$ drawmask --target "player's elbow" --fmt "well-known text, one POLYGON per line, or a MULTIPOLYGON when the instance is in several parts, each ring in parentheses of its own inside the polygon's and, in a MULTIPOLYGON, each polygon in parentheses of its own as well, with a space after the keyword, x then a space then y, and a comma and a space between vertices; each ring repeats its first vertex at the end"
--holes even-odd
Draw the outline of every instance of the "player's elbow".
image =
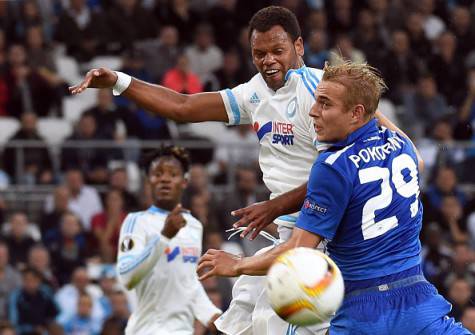
POLYGON ((185 98, 182 103, 179 104, 176 108, 174 114, 174 121, 179 122, 192 122, 193 120, 193 108, 188 96, 185 96, 185 98))

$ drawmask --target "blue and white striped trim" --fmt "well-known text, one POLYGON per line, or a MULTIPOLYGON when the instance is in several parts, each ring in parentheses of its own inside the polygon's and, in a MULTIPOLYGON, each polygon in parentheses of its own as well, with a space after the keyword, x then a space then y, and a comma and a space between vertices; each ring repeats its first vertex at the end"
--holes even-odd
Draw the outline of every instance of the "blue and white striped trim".
POLYGON ((287 329, 286 335, 295 335, 298 333, 296 333, 298 326, 290 324, 289 325, 287 329))
POLYGON ((297 217, 289 215, 284 215, 277 218, 277 219, 282 221, 291 222, 295 222, 297 221, 297 217))
POLYGON ((136 224, 138 218, 144 214, 144 212, 139 212, 135 213, 130 213, 126 218, 122 226, 122 234, 132 234, 136 224))
POLYGON ((310 71, 306 66, 302 66, 301 68, 297 69, 293 69, 288 71, 285 77, 285 80, 288 80, 289 76, 293 73, 299 74, 307 90, 313 98, 318 84, 320 81, 315 74, 310 71))
POLYGON ((230 123, 235 125, 240 124, 240 120, 241 116, 240 114, 238 102, 237 102, 236 98, 233 93, 230 89, 226 89, 225 91, 228 98, 232 113, 233 114, 234 122, 230 123))
POLYGON ((149 242, 142 252, 137 255, 125 255, 120 257, 118 261, 118 266, 119 274, 123 275, 131 271, 141 264, 144 260, 148 258, 159 241, 161 236, 157 236, 149 242))

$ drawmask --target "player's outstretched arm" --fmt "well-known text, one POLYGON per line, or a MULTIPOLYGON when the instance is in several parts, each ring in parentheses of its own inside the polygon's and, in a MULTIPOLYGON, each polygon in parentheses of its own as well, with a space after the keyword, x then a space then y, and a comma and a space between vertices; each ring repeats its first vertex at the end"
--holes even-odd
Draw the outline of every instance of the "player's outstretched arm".
POLYGON ((216 276, 235 277, 243 274, 248 275, 266 275, 269 268, 277 257, 286 251, 296 247, 305 247, 314 248, 323 240, 320 236, 308 231, 298 228, 294 228, 291 238, 287 241, 277 246, 262 254, 255 255, 250 257, 239 257, 220 250, 210 249, 203 255, 199 261, 197 270, 200 280, 204 280, 210 277, 216 276))
POLYGON ((234 224, 234 228, 243 227, 247 228, 239 235, 243 238, 249 234, 251 241, 267 226, 280 216, 297 212, 301 208, 306 196, 307 188, 307 183, 302 185, 273 199, 253 204, 247 207, 233 211, 231 214, 240 219, 234 224))
POLYGON ((74 95, 79 94, 88 88, 111 88, 134 102, 141 107, 166 118, 181 122, 191 122, 214 121, 228 122, 228 118, 223 100, 218 92, 212 92, 189 95, 181 94, 159 85, 152 84, 132 78, 130 82, 124 78, 131 78, 122 73, 118 76, 117 72, 104 68, 90 70, 86 75, 82 82, 69 88, 70 92, 74 95))

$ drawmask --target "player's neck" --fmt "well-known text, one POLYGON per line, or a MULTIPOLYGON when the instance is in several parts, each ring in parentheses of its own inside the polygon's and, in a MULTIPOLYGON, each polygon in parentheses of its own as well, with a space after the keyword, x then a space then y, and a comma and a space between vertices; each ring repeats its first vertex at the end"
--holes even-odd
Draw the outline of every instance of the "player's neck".
POLYGON ((167 211, 171 211, 177 206, 179 202, 173 201, 157 200, 154 202, 154 206, 156 207, 167 211))

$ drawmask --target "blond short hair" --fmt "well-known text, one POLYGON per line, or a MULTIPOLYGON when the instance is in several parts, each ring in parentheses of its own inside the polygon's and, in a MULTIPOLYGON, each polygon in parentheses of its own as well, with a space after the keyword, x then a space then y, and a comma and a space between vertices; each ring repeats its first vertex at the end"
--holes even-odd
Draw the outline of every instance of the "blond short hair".
POLYGON ((334 82, 343 85, 346 89, 346 93, 344 97, 344 103, 345 107, 350 108, 358 104, 362 104, 365 108, 366 113, 371 116, 375 113, 381 96, 387 87, 379 71, 375 68, 365 63, 361 64, 348 61, 333 65, 325 64, 323 78, 322 80, 334 82))

